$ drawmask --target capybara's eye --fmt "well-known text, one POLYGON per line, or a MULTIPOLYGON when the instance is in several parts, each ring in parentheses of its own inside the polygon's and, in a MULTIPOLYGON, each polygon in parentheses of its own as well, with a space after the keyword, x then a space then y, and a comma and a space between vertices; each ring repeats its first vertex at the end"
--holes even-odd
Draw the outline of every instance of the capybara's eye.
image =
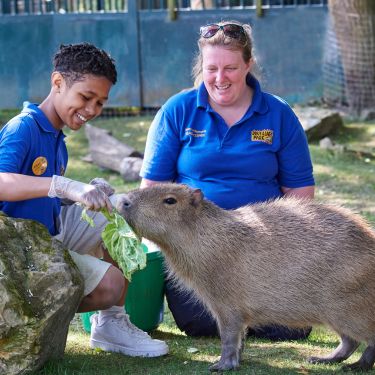
POLYGON ((170 198, 172 197, 164 199, 164 203, 169 204, 167 205, 171 205, 177 203, 177 200, 174 198, 170 198))

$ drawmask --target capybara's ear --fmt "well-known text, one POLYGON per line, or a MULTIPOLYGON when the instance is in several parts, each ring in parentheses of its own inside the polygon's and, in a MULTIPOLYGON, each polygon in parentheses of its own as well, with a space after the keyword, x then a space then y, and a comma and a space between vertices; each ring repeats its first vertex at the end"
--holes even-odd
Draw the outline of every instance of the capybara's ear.
POLYGON ((203 199, 203 194, 201 190, 199 189, 194 189, 192 193, 192 197, 191 204, 196 208, 203 199))

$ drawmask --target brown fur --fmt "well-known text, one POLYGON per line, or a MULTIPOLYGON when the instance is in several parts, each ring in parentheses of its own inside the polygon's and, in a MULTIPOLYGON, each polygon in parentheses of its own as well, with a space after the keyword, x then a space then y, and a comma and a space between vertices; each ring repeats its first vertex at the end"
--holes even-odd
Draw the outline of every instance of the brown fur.
POLYGON ((321 324, 327 325, 340 335, 342 343, 332 354, 324 358, 310 358, 314 362, 338 362, 348 358, 361 342, 366 342, 368 346, 360 360, 350 367, 365 370, 371 369, 375 360, 375 234, 366 222, 358 216, 343 208, 326 205, 313 201, 288 198, 243 207, 236 210, 224 210, 203 198, 200 191, 176 184, 160 184, 149 188, 133 191, 119 199, 117 209, 139 235, 156 243, 164 253, 171 272, 206 305, 218 322, 223 347, 220 361, 210 368, 214 371, 236 368, 239 364, 241 349, 241 340, 247 326, 278 324, 294 327, 321 324))

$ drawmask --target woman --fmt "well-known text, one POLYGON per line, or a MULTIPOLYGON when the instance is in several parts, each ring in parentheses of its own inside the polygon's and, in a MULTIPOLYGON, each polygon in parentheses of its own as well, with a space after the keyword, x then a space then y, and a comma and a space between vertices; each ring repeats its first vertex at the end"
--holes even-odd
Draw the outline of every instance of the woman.
MULTIPOLYGON (((141 172, 142 180, 141 187, 146 187, 156 183, 172 181, 201 189, 205 197, 225 209, 234 209, 247 204, 293 195, 304 198, 314 198, 314 180, 306 136, 300 122, 285 101, 261 90, 259 83, 251 73, 254 66, 250 26, 234 21, 211 24, 201 27, 198 43, 199 51, 193 70, 196 88, 178 94, 169 99, 157 114, 149 130, 143 166, 141 172)), ((190 295, 182 294, 167 281, 166 293, 169 306, 179 328, 192 336, 217 335, 216 323, 200 304, 194 302, 190 295)), ((294 339, 308 336, 309 330, 292 330, 285 327, 262 327, 254 331, 257 335, 273 339, 294 339)))

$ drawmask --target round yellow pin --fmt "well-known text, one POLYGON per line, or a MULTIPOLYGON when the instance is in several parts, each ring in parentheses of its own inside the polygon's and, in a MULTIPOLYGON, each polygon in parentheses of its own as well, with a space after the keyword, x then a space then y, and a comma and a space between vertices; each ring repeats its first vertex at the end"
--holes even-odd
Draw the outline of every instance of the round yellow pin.
POLYGON ((36 158, 33 163, 32 166, 32 170, 34 174, 35 175, 39 176, 43 174, 46 171, 48 163, 46 158, 42 156, 41 156, 37 158, 36 158))

